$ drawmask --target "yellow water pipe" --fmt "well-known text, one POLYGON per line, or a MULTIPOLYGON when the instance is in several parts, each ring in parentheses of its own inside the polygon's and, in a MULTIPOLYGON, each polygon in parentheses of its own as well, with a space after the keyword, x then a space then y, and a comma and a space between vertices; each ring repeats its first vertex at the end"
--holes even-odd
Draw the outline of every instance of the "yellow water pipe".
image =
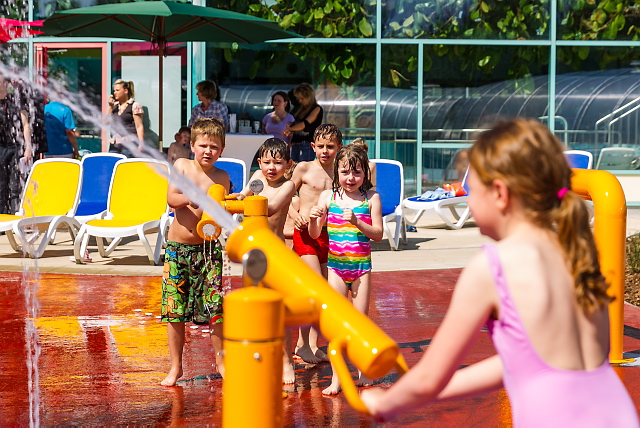
POLYGON ((255 248, 262 250, 266 256, 268 266, 262 282, 272 289, 280 292, 289 303, 291 311, 304 319, 310 320, 329 342, 329 356, 339 376, 346 397, 351 406, 361 412, 366 413, 366 408, 362 402, 344 361, 343 354, 369 378, 378 378, 384 376, 394 368, 401 374, 409 370, 397 344, 383 332, 365 315, 357 311, 351 303, 327 284, 326 280, 311 269, 274 234, 270 230, 265 217, 247 218, 230 236, 227 241, 227 250, 230 260, 240 262, 244 254, 255 248), (301 316, 303 312, 310 312, 308 306, 309 299, 314 303, 313 316, 301 316))
MULTIPOLYGON (((235 196, 226 195, 225 189, 222 185, 214 184, 208 190, 207 195, 212 199, 216 201, 226 209, 226 211, 232 214, 244 214, 245 217, 250 217, 261 216, 266 218, 268 214, 268 202, 267 198, 257 195, 249 196, 241 200, 236 200, 235 196)), ((197 225, 196 230, 199 236, 203 239, 209 241, 217 239, 221 232, 221 228, 208 213, 203 212, 201 219, 197 225)))
POLYGON ((572 189, 585 199, 593 201, 594 211, 594 237, 600 260, 601 270, 609 285, 608 293, 616 299, 609 305, 610 329, 610 363, 619 363, 632 361, 623 358, 624 302, 625 276, 625 255, 627 211, 625 195, 619 182, 615 176, 609 172, 600 170, 573 169, 572 184, 572 189))
POLYGON ((224 301, 225 322, 223 327, 225 376, 223 383, 223 427, 278 427, 283 425, 283 400, 282 387, 283 365, 284 309, 282 293, 262 287, 247 287, 228 294, 224 301))

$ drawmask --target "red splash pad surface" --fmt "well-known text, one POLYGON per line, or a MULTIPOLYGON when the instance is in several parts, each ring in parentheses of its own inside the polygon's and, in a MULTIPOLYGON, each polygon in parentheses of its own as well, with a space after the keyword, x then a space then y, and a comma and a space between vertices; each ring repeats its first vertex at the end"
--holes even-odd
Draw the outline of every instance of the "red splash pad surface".
MULTIPOLYGON (((165 388, 159 385, 169 367, 166 326, 154 317, 159 316, 161 278, 112 276, 57 275, 50 274, 41 276, 38 285, 39 315, 35 322, 42 352, 39 363, 40 388, 39 413, 41 425, 123 425, 182 426, 221 425, 222 381, 212 368, 213 355, 208 336, 202 329, 187 329, 184 362, 185 375, 177 387, 165 388)), ((410 366, 418 361, 444 316, 459 270, 431 270, 374 273, 370 317, 399 344, 410 366)), ((21 274, 0 272, 0 339, 3 345, 0 349, 0 426, 27 426, 29 422, 29 400, 27 379, 25 325, 26 310, 21 274)), ((290 395, 284 402, 285 426, 340 426, 369 425, 369 421, 353 410, 341 394, 335 397, 323 397, 320 391, 330 384, 331 372, 328 364, 313 366, 296 364, 296 385, 283 387, 290 395)), ((495 393, 471 399, 429 405, 397 419, 396 425, 447 427, 454 426, 510 426, 510 413, 508 400, 503 390, 495 393)), ((625 352, 640 353, 640 309, 627 305, 625 309, 625 352)), ((640 369, 635 366, 616 369, 630 391, 636 406, 640 409, 640 369)), ((463 363, 469 365, 494 353, 489 337, 483 333, 463 363)), ((395 373, 377 381, 385 386, 396 378, 395 373)), ((232 278, 233 286, 239 286, 240 278, 232 278)))

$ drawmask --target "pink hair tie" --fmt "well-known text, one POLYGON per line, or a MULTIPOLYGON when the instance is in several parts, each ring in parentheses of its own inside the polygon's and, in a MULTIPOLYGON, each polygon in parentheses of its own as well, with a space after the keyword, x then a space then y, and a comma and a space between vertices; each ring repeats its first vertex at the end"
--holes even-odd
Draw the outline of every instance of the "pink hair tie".
POLYGON ((566 188, 568 187, 564 187, 560 189, 557 194, 557 198, 560 200, 562 200, 565 195, 570 189, 566 188))

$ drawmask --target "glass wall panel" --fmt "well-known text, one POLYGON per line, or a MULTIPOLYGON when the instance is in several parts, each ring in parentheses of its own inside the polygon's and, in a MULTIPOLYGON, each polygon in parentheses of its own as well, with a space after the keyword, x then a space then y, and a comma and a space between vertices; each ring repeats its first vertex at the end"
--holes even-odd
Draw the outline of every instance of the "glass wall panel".
POLYGON ((108 4, 123 3, 119 0, 79 0, 75 1, 53 0, 33 0, 34 18, 36 20, 45 19, 52 15, 55 11, 65 10, 74 8, 94 6, 100 4, 108 4))
POLYGON ((501 47, 449 46, 450 52, 455 55, 440 56, 432 55, 431 66, 424 71, 423 126, 423 156, 422 185, 428 188, 439 185, 445 181, 452 182, 461 181, 467 166, 466 150, 472 143, 477 132, 489 128, 498 118, 519 117, 543 118, 548 112, 548 85, 547 68, 544 64, 530 65, 528 76, 513 79, 513 59, 519 57, 548 58, 549 50, 545 47, 501 47), (496 66, 484 73, 479 71, 470 72, 466 69, 463 57, 476 56, 481 49, 484 55, 490 55, 496 66))
POLYGON ((291 32, 307 37, 330 38, 350 38, 375 37, 376 0, 270 0, 260 1, 256 0, 246 1, 206 0, 206 6, 232 10, 241 13, 246 13, 263 18, 280 22, 281 26, 291 32))
MULTIPOLYGON (((352 73, 347 80, 340 84, 336 84, 325 81, 322 69, 332 64, 323 60, 318 56, 308 56, 303 60, 283 45, 267 45, 243 47, 241 51, 232 53, 224 48, 213 46, 208 47, 207 64, 207 77, 219 81, 221 101, 229 107, 230 113, 236 113, 239 120, 260 121, 267 113, 272 111, 271 96, 276 91, 288 92, 292 102, 294 114, 297 102, 291 91, 299 84, 305 82, 312 84, 316 89, 316 99, 324 110, 324 123, 334 123, 342 130, 344 142, 348 142, 357 137, 365 138, 369 143, 373 153, 375 129, 375 45, 348 45, 349 49, 368 61, 351 63, 352 73)), ((333 63, 343 61, 344 57, 339 54, 346 45, 337 48, 332 44, 318 44, 313 47, 319 51, 326 51, 326 56, 331 58, 333 63)))
POLYGON ((418 49, 417 45, 383 45, 381 62, 383 66, 383 72, 380 104, 381 114, 380 148, 381 158, 398 160, 403 164, 405 177, 405 194, 411 194, 416 192, 416 173, 417 115, 417 80, 418 74, 417 61, 418 49))
POLYGON ((383 24, 382 33, 383 37, 402 38, 492 39, 506 39, 510 40, 523 39, 549 39, 549 0, 534 0, 530 2, 517 2, 477 0, 436 0, 428 2, 421 0, 391 0, 383 3, 383 24))
POLYGON ((571 149, 585 150, 594 154, 594 168, 609 170, 634 170, 639 168, 640 146, 638 142, 640 137, 640 52, 639 48, 588 47, 584 48, 568 47, 558 47, 558 73, 556 85, 556 96, 557 114, 566 124, 567 131, 564 136, 558 131, 571 149))
MULTIPOLYGON (((69 49, 62 47, 58 49, 50 47, 47 51, 48 60, 47 69, 48 78, 61 84, 72 94, 81 93, 88 103, 86 111, 92 111, 99 115, 102 103, 102 50, 97 48, 77 48, 69 49)), ((101 130, 97 128, 95 124, 99 117, 87 120, 80 115, 74 115, 79 148, 95 152, 101 152, 101 130)))
POLYGON ((278 91, 288 92, 294 109, 298 102, 290 91, 300 83, 307 82, 317 86, 319 78, 318 65, 312 58, 302 62, 299 57, 291 52, 287 46, 266 44, 250 46, 243 46, 235 50, 215 44, 207 43, 206 74, 207 78, 217 82, 220 90, 220 101, 227 105, 230 113, 236 114, 238 120, 260 121, 267 113, 272 111, 271 100, 271 95, 278 91))
MULTIPOLYGON (((158 148, 159 130, 159 106, 158 102, 159 90, 159 54, 157 45, 147 42, 113 42, 112 47, 112 78, 111 87, 114 81, 120 78, 134 82, 134 94, 137 102, 141 103, 144 109, 143 120, 145 131, 145 141, 158 148)), ((162 126, 163 146, 166 151, 180 127, 187 124, 188 119, 186 108, 187 86, 187 66, 186 43, 168 43, 163 65, 163 122, 162 126)))
POLYGON ((630 40, 637 41, 640 34, 640 15, 638 11, 638 2, 634 0, 611 1, 607 0, 589 1, 580 1, 560 0, 558 4, 557 15, 558 19, 557 36, 558 40, 630 40))

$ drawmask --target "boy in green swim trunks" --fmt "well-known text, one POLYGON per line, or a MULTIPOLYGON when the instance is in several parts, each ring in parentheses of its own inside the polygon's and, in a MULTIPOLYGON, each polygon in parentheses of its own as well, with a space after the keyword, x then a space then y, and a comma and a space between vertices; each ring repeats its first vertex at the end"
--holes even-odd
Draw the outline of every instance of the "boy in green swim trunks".
MULTIPOLYGON (((222 352, 222 303, 223 297, 222 274, 222 248, 216 240, 211 259, 206 258, 204 252, 204 240, 196 233, 196 227, 202 215, 202 209, 170 183, 167 197, 168 205, 175 210, 175 218, 169 230, 162 285, 162 321, 168 322, 168 336, 171 364, 170 372, 160 384, 164 386, 174 386, 179 378, 183 375, 182 358, 185 339, 185 322, 192 321, 196 324, 209 324, 212 344, 214 349, 217 369, 224 376, 222 352)), ((224 126, 218 119, 200 119, 193 124, 191 131, 191 149, 195 155, 193 160, 182 158, 176 160, 173 167, 205 192, 214 184, 221 184, 229 193, 230 179, 226 172, 214 166, 225 146, 225 133, 224 126)))

